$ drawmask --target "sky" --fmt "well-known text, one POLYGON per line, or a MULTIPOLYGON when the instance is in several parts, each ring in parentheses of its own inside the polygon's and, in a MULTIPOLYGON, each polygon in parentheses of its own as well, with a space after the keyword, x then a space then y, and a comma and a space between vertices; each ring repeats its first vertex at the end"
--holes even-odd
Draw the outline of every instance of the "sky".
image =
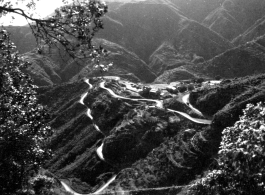
MULTIPOLYGON (((34 2, 36 2, 36 10, 32 11, 36 14, 32 15, 37 18, 43 18, 52 13, 57 8, 63 5, 62 0, 39 0, 34 2)), ((4 25, 5 26, 9 25, 18 26, 22 26, 27 25, 27 21, 22 17, 17 15, 18 14, 9 14, 8 16, 2 17, 0 19, 0 25, 4 25), (12 16, 16 18, 13 20, 12 21, 12 16)), ((104 0, 106 3, 109 2, 117 1, 122 2, 128 2, 133 0, 105 0, 104 0)), ((14 6, 14 8, 23 8, 23 6, 21 3, 20 5, 14 6)), ((141 0, 134 0, 135 1, 143 1, 141 0)))
MULTIPOLYGON (((36 10, 33 11, 34 15, 34 17, 41 18, 42 18, 52 13, 56 8, 61 6, 63 5, 62 0, 38 0, 40 1, 36 1, 36 10)), ((11 25, 18 26, 22 26, 27 24, 27 22, 24 18, 19 16, 16 14, 13 15, 9 14, 8 16, 2 17, 0 19, 0 24, 5 25, 11 25), (16 19, 12 20, 12 16, 16 17, 14 18, 16 19)), ((19 5, 15 6, 15 5, 12 7, 17 8, 23 8, 23 5, 19 5)), ((12 0, 11 1, 12 3, 12 0)))

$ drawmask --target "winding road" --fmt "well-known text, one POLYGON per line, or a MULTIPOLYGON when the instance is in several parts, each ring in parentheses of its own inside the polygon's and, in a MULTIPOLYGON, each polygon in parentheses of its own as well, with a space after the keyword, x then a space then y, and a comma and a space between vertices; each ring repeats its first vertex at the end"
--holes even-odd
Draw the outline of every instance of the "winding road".
POLYGON ((110 89, 105 87, 105 81, 103 81, 99 84, 100 88, 107 90, 112 96, 117 98, 129 100, 134 101, 144 101, 155 102, 157 107, 162 108, 163 108, 163 102, 158 100, 146 99, 134 99, 121 96, 120 96, 116 94, 110 89))
MULTIPOLYGON (((136 101, 146 101, 155 102, 157 107, 159 108, 163 108, 163 102, 159 100, 149 99, 135 99, 124 97, 121 96, 116 94, 110 89, 105 87, 105 81, 102 81, 99 86, 103 89, 107 90, 112 96, 117 98, 129 100, 136 101)), ((189 115, 183 112, 170 109, 167 108, 168 111, 172 112, 177 113, 190 120, 196 123, 203 124, 207 124, 207 125, 211 124, 211 120, 204 119, 200 119, 192 117, 189 115)), ((189 104, 186 105, 190 105, 190 108, 199 113, 202 115, 202 113, 200 111, 193 107, 189 104)), ((188 102, 188 101, 189 93, 187 97, 187 94, 183 101, 184 102, 188 102)))
MULTIPOLYGON (((148 106, 151 107, 164 108, 163 103, 164 102, 160 100, 150 99, 135 99, 131 98, 123 97, 114 93, 111 89, 105 87, 105 81, 102 81, 99 85, 99 87, 103 89, 108 91, 113 97, 123 99, 134 101, 144 101, 156 103, 156 105, 154 106, 148 106)), ((103 186, 99 188, 96 192, 88 194, 81 194, 76 192, 69 187, 65 182, 61 181, 62 186, 66 189, 65 190, 75 195, 90 195, 99 194, 105 189, 115 180, 117 175, 115 175, 107 181, 103 186)), ((210 120, 194 118, 187 114, 186 113, 166 108, 167 111, 177 113, 190 120, 196 123, 203 124, 208 124, 206 125, 212 124, 210 120)), ((182 101, 199 115, 203 116, 201 112, 192 106, 189 102, 189 94, 182 96, 182 101)), ((91 114, 91 109, 87 107, 87 110, 86 115, 92 120, 94 128, 105 136, 104 134, 94 122, 93 120, 93 116, 91 114)), ((103 141, 102 143, 96 150, 96 152, 99 158, 103 161, 105 161, 102 151, 103 151, 104 143, 103 141)), ((84 100, 88 94, 88 92, 85 93, 80 96, 79 104, 80 103, 86 106, 84 102, 84 100)), ((120 80, 120 78, 115 76, 110 76, 108 77, 104 77, 104 78, 116 80, 120 80)), ((84 79, 85 82, 89 85, 89 89, 93 88, 92 84, 90 84, 89 79, 84 79)), ((129 90, 131 86, 126 85, 126 86, 129 90)))
POLYGON ((203 116, 203 115, 199 110, 195 108, 190 104, 189 99, 190 94, 187 94, 182 97, 182 101, 196 113, 201 116, 203 116))
POLYGON ((96 152, 99 158, 103 161, 105 161, 102 151, 103 151, 104 142, 102 142, 101 146, 97 148, 96 152))

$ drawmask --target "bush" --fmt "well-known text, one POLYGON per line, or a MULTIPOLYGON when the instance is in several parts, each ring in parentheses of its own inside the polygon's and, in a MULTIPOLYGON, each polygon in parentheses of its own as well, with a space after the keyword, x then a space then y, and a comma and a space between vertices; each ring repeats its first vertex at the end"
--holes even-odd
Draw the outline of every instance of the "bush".
POLYGON ((32 178, 31 182, 32 186, 32 187, 34 190, 35 194, 42 195, 52 195, 54 194, 52 190, 53 185, 54 183, 54 179, 43 175, 37 175, 36 177, 32 178))
POLYGON ((187 86, 185 85, 181 85, 177 88, 180 93, 182 93, 186 91, 187 90, 187 86))
POLYGON ((221 76, 217 75, 215 78, 215 80, 220 80, 221 78, 221 76))
POLYGON ((191 91, 195 89, 194 84, 189 84, 187 87, 188 90, 191 91))
POLYGON ((201 78, 197 78, 196 81, 197 83, 201 83, 205 81, 205 79, 200 77, 201 78))
POLYGON ((244 111, 244 115, 237 121, 233 127, 229 127, 223 130, 223 136, 218 156, 218 168, 212 171, 205 177, 198 182, 196 182, 192 188, 195 194, 247 194, 245 195, 254 194, 265 194, 265 147, 265 103, 258 103, 256 107, 250 103, 244 111))

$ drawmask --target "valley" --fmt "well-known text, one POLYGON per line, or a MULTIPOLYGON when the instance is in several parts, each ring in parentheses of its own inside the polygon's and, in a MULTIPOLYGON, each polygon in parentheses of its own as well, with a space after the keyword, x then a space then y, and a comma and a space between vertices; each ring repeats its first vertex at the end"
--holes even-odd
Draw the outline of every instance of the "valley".
MULTIPOLYGON (((264 194, 265 172, 254 172, 255 168, 252 164, 264 165, 264 141, 265 61, 265 0, 164 0, 118 1, 107 1, 108 11, 102 18, 104 28, 91 36, 93 48, 98 48, 105 56, 96 59, 91 53, 85 57, 73 57, 62 48, 51 46, 47 43, 37 44, 29 26, 12 26, 6 27, 22 58, 31 63, 20 70, 33 80, 29 82, 36 92, 35 99, 48 116, 46 122, 54 132, 47 140, 45 146, 53 155, 43 165, 42 175, 52 178, 52 195, 124 194, 137 195, 204 195, 203 187, 209 187, 208 194, 222 194, 225 187, 233 184, 234 191, 229 194, 240 194, 247 190, 241 186, 247 186, 251 189, 263 189, 260 194, 264 194), (240 176, 242 181, 250 175, 257 178, 245 182, 260 181, 250 186, 246 183, 239 187, 234 183, 240 176), (221 179, 214 180, 219 173, 221 179), (215 178, 210 182, 205 182, 210 178, 215 178), (192 191, 198 183, 197 190, 192 191)), ((14 80, 9 79, 10 83, 18 85, 14 80)), ((1 88, 1 93, 8 91, 1 88)))
MULTIPOLYGON (((104 80, 106 79, 110 79, 119 82, 127 87, 127 90, 132 90, 137 88, 137 87, 136 84, 133 84, 124 80, 120 80, 120 78, 118 77, 101 77, 100 79, 104 81, 99 83, 99 87, 106 90, 115 98, 134 101, 142 102, 143 101, 155 102, 157 106, 148 106, 151 108, 153 107, 159 109, 166 109, 167 111, 177 113, 192 121, 196 123, 207 124, 211 124, 211 120, 200 119, 194 118, 183 112, 182 112, 175 110, 164 108, 163 104, 163 100, 143 99, 135 99, 124 97, 117 95, 110 89, 105 87, 104 85, 106 81, 104 80), (131 85, 135 86, 136 88, 132 88, 131 85)), ((104 190, 114 181, 117 176, 117 174, 116 174, 110 178, 109 181, 95 192, 91 193, 94 194, 98 194, 104 190)), ((101 145, 96 149, 96 153, 100 160, 104 162, 106 161, 103 154, 104 140, 103 140, 101 145)), ((202 115, 202 113, 192 106, 189 102, 189 93, 182 97, 183 103, 187 104, 190 108, 201 115, 202 115)), ((66 191, 79 195, 80 194, 72 190, 72 188, 62 181, 61 182, 64 187, 66 191)), ((79 101, 82 105, 85 105, 84 100, 88 94, 88 92, 82 94, 79 101)), ((91 115, 91 109, 87 107, 87 116, 93 121, 93 117, 91 115)), ((88 89, 92 89, 94 87, 90 84, 89 79, 84 78, 86 79, 82 79, 89 85, 88 89)), ((103 134, 95 123, 92 122, 95 128, 95 130, 100 132, 103 134)), ((99 79, 100 78, 91 78, 91 80, 95 79, 99 79)), ((164 89, 166 89, 166 86, 164 86, 164 89)), ((151 86, 149 85, 152 89, 152 84, 151 86)))

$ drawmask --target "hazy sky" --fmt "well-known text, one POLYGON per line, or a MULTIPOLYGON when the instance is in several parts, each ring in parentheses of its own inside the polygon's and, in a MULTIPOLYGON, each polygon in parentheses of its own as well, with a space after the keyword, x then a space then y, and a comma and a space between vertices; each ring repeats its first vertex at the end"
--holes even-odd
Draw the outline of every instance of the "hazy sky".
MULTIPOLYGON (((63 5, 62 0, 40 0, 35 2, 37 3, 36 7, 36 10, 33 11, 35 17, 40 18, 44 17, 50 14, 58 7, 62 5, 63 5)), ((0 18, 0 23, 4 25, 18 25, 20 26, 25 25, 27 24, 26 20, 22 17, 21 17, 16 14, 9 14, 8 16, 0 18), (15 18, 14 20, 10 19, 12 18, 13 15, 15 18)), ((14 8, 20 7, 18 8, 23 8, 23 5, 19 5, 15 6, 14 4, 14 8)), ((25 6, 24 7, 25 9, 25 6)))
MULTIPOLYGON (((56 8, 61 6, 62 4, 63 6, 62 0, 40 0, 35 2, 37 3, 36 10, 33 12, 35 13, 34 16, 38 18, 42 18, 52 13, 56 8)), ((15 14, 13 15, 9 14, 7 17, 1 17, 0 20, 0 24, 3 25, 9 25, 22 26, 27 24, 26 20, 22 17, 19 16, 15 14), (12 17, 13 16, 16 18, 13 20, 11 19, 12 17)), ((114 2, 112 1, 126 2, 133 1, 131 0, 105 0, 105 2, 114 2)), ((23 8, 23 6, 21 5, 19 5, 16 7, 23 8)), ((133 0, 136 1, 142 1, 140 0, 133 0)))

